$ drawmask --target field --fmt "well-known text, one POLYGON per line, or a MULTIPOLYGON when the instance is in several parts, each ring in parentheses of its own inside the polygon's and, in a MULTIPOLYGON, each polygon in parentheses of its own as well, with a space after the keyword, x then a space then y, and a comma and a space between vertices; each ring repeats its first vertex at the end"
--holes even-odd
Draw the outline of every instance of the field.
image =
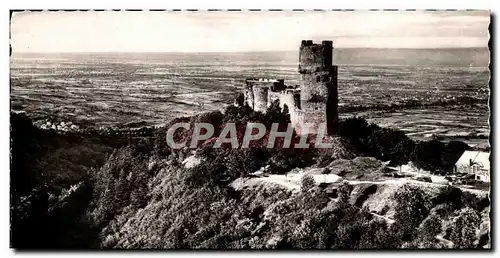
MULTIPOLYGON (((288 85, 299 84, 297 52, 279 52, 274 53, 259 53, 141 54, 14 54, 11 59, 11 106, 14 111, 24 111, 35 120, 70 121, 75 124, 98 127, 125 127, 138 124, 159 125, 175 117, 224 108, 228 104, 232 103, 236 94, 242 91, 244 79, 248 77, 283 78, 288 85)), ((385 54, 379 54, 378 59, 373 57, 374 53, 365 51, 371 59, 367 60, 350 52, 336 52, 339 68, 339 92, 341 117, 361 116, 380 125, 404 130, 411 138, 420 139, 438 137, 444 140, 459 139, 481 148, 487 147, 489 109, 487 103, 489 92, 488 88, 489 72, 486 62, 476 60, 477 54, 463 53, 468 59, 448 51, 434 59, 430 58, 433 53, 422 53, 417 60, 405 58, 400 52, 389 51, 391 64, 381 64, 385 54), (473 98, 475 104, 429 105, 441 101, 453 101, 464 97, 473 98), (449 61, 451 56, 463 62, 459 64, 449 61), (409 108, 408 103, 417 103, 409 108)))

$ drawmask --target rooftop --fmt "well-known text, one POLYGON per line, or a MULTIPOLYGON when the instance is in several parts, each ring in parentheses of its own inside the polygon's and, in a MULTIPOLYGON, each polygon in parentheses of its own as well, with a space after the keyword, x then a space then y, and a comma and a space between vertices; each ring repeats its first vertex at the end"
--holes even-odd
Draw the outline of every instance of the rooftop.
POLYGON ((456 163, 457 164, 465 164, 469 165, 471 161, 478 165, 484 169, 490 170, 490 163, 489 159, 490 153, 486 152, 478 151, 464 151, 464 152, 456 163))

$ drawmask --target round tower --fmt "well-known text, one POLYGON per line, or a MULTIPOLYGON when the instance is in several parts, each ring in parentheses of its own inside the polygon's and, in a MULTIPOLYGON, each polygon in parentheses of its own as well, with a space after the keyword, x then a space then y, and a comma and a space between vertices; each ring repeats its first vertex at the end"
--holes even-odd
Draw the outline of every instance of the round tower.
POLYGON ((333 135, 337 133, 338 121, 338 100, 337 77, 337 66, 332 66, 333 50, 333 45, 332 41, 324 41, 320 44, 315 44, 310 40, 303 40, 300 47, 299 58, 299 72, 301 75, 301 91, 300 99, 301 107, 305 114, 304 123, 312 123, 317 128, 319 124, 326 122, 328 135, 333 135))
POLYGON ((257 111, 265 113, 267 109, 268 96, 268 92, 269 88, 267 87, 259 86, 255 85, 253 88, 254 106, 254 110, 257 111))

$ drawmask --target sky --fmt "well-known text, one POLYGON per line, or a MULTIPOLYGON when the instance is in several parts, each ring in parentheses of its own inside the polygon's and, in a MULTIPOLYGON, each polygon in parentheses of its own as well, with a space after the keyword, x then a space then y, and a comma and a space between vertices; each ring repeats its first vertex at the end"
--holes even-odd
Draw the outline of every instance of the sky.
POLYGON ((332 40, 335 48, 437 48, 486 47, 489 39, 488 27, 491 16, 488 11, 353 11, 330 11, 238 12, 186 12, 145 12, 106 11, 104 12, 68 12, 14 13, 11 20, 11 45, 14 53, 33 52, 225 52, 248 51, 284 51, 297 50, 302 39, 311 39, 317 41, 332 40))

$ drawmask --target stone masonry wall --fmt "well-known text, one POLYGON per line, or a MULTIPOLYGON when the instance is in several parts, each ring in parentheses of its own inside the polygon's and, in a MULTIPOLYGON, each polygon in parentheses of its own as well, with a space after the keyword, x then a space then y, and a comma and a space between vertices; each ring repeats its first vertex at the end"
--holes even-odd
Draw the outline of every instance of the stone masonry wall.
POLYGON ((301 121, 298 114, 300 110, 299 106, 300 102, 299 98, 297 97, 300 93, 294 90, 285 90, 276 92, 270 91, 268 93, 268 108, 274 100, 278 100, 281 109, 283 110, 285 104, 288 108, 288 111, 290 115, 290 118, 292 125, 296 124, 301 121))
POLYGON ((326 123, 329 136, 336 134, 338 127, 338 103, 337 66, 332 66, 333 46, 331 41, 324 41, 320 44, 315 44, 310 40, 304 40, 301 45, 299 55, 299 67, 298 71, 301 75, 301 80, 300 91, 296 89, 288 89, 282 80, 256 79, 246 79, 245 98, 246 103, 256 111, 265 112, 274 101, 278 100, 282 109, 286 104, 292 124, 298 129, 297 132, 300 133, 300 124, 309 122, 312 126, 309 133, 316 133, 320 124, 326 123))
POLYGON ((299 56, 299 72, 301 75, 301 87, 300 106, 304 113, 304 122, 313 124, 317 128, 322 123, 327 122, 328 134, 335 134, 337 130, 338 118, 338 110, 337 106, 338 101, 337 84, 337 67, 332 65, 333 46, 331 41, 324 41, 320 44, 313 44, 312 41, 302 41, 299 56))
POLYGON ((268 95, 269 87, 255 86, 253 87, 254 103, 254 110, 256 111, 263 112, 265 113, 267 109, 268 97, 268 95))
POLYGON ((278 92, 273 91, 269 90, 268 93, 267 107, 270 107, 273 102, 277 100, 279 101, 280 99, 281 92, 278 91, 278 92))
POLYGON ((245 101, 252 109, 260 111, 265 113, 265 109, 262 108, 263 104, 267 108, 267 94, 263 89, 268 89, 272 87, 280 87, 284 80, 255 79, 247 79, 246 82, 244 94, 245 101), (256 96, 256 91, 260 92, 260 96, 256 96), (260 87, 261 89, 256 89, 260 87))
POLYGON ((254 109, 254 101, 253 88, 252 86, 247 84, 245 87, 244 96, 244 100, 247 104, 247 105, 253 109, 254 109))

